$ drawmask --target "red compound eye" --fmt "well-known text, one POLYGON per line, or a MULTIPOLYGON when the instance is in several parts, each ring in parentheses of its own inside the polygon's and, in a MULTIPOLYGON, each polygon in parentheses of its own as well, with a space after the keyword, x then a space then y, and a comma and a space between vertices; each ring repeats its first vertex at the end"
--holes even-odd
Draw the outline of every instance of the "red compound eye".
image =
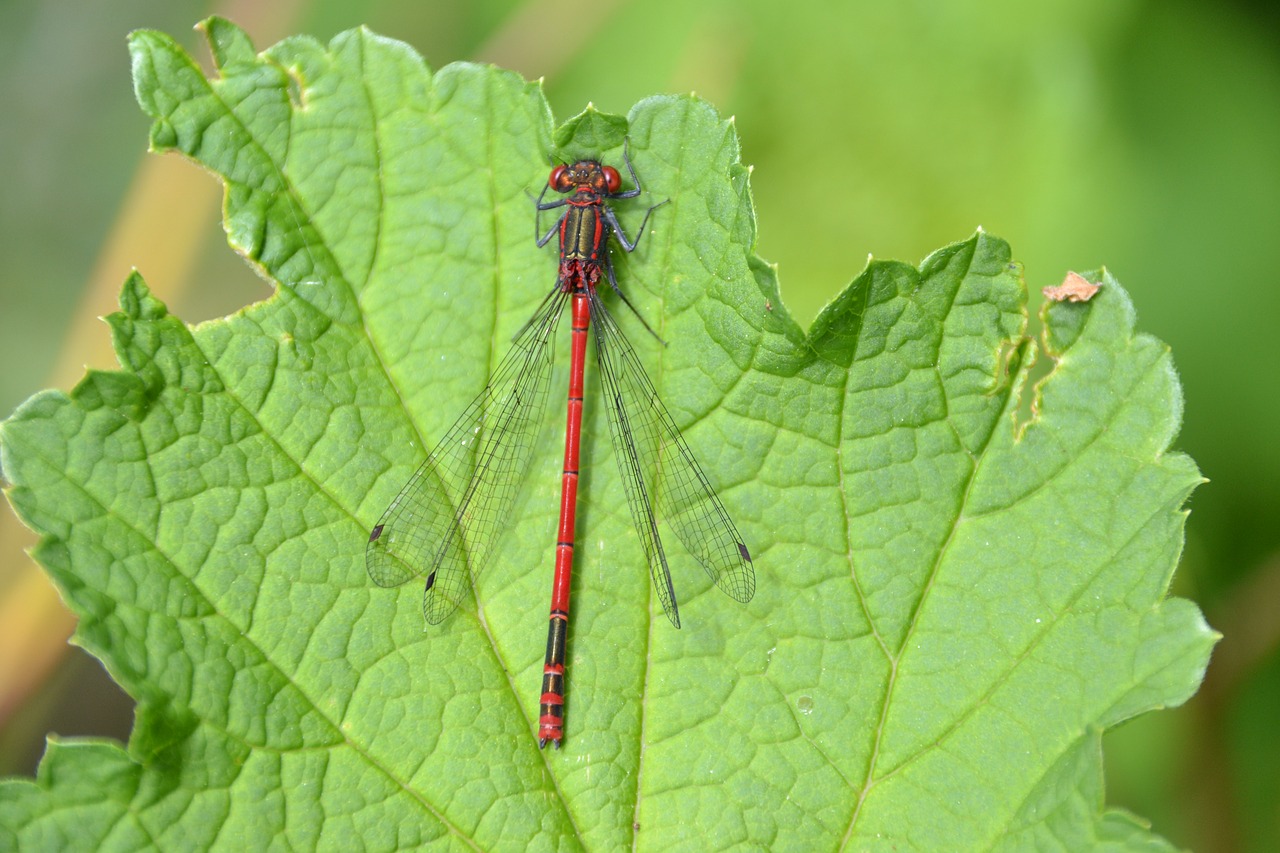
POLYGON ((615 193, 619 191, 621 187, 621 179, 617 170, 609 166, 604 166, 602 169, 604 176, 607 189, 609 193, 615 193))
POLYGON ((562 164, 557 166, 551 171, 548 182, 549 186, 553 189, 559 192, 566 192, 573 186, 568 176, 569 168, 562 164))

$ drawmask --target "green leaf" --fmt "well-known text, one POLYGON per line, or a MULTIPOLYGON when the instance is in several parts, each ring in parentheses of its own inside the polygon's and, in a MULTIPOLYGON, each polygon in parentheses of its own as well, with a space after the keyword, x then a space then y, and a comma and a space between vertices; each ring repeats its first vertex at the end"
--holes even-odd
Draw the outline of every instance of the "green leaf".
MULTIPOLYGON (((408 47, 357 29, 328 44, 291 38, 258 55, 235 26, 215 18, 204 24, 220 75, 211 82, 168 37, 143 30, 130 39, 138 100, 153 119, 152 146, 187 155, 225 180, 229 243, 278 286, 275 296, 216 323, 184 326, 132 276, 110 325, 123 371, 90 375, 70 394, 38 394, 2 425, 0 449, 13 507, 43 538, 35 553, 82 619, 76 636, 139 701, 130 744, 52 743, 36 780, 0 782, 0 847, 197 848, 207 847, 712 849, 1158 847, 1163 843, 1133 818, 1102 808, 1100 731, 1141 712, 1182 702, 1197 688, 1215 638, 1192 603, 1164 597, 1181 545, 1184 501, 1200 477, 1190 459, 1167 451, 1179 425, 1180 392, 1167 347, 1134 331, 1131 301, 1108 273, 1091 303, 1051 305, 1044 318, 1053 371, 1032 390, 1026 380, 1038 346, 1027 338, 1026 292, 1007 245, 983 232, 912 265, 875 260, 804 334, 785 313, 773 270, 753 255, 755 219, 733 127, 694 97, 651 97, 624 118, 588 111, 557 130, 538 87, 492 67, 455 64, 432 73, 408 47), (558 490, 557 417, 540 434, 534 471, 474 601, 424 632, 420 587, 380 590, 367 579, 362 555, 370 526, 469 400, 554 280, 554 251, 535 248, 532 204, 552 154, 620 160, 624 136, 651 199, 667 199, 636 255, 617 258, 620 283, 669 346, 662 347, 621 314, 658 388, 752 549, 760 586, 747 608, 720 595, 676 544, 671 557, 686 628, 672 630, 651 590, 589 377, 564 751, 539 752, 534 735, 558 490), (1032 415, 1020 422, 1021 397, 1035 393, 1032 415)), ((643 217, 644 199, 615 204, 629 230, 643 217)))

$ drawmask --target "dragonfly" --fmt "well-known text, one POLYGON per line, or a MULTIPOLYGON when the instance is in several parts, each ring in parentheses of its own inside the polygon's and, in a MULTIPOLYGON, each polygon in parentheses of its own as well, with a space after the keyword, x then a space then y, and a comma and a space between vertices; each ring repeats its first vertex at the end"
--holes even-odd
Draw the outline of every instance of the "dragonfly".
POLYGON ((511 508, 530 467, 533 447, 543 419, 552 372, 555 334, 567 303, 571 304, 571 347, 563 471, 547 642, 539 705, 538 745, 560 748, 564 733, 565 674, 588 333, 594 339, 599 381, 626 498, 661 607, 675 628, 681 627, 677 599, 658 522, 661 518, 716 585, 736 601, 748 603, 755 593, 755 571, 746 545, 597 289, 603 279, 650 332, 657 336, 619 288, 610 253, 611 239, 628 253, 635 251, 653 212, 665 202, 649 207, 633 239, 628 237, 609 202, 636 198, 643 192, 626 144, 622 155, 634 187, 623 191, 620 172, 595 158, 555 165, 535 204, 534 237, 540 249, 558 235, 559 261, 555 283, 479 393, 404 486, 371 531, 366 550, 367 572, 378 586, 395 587, 426 573, 423 610, 427 623, 439 624, 456 609, 495 554, 495 543, 511 520, 511 508), (542 234, 541 215, 563 209, 555 225, 542 234), (564 196, 546 202, 548 189, 564 196))

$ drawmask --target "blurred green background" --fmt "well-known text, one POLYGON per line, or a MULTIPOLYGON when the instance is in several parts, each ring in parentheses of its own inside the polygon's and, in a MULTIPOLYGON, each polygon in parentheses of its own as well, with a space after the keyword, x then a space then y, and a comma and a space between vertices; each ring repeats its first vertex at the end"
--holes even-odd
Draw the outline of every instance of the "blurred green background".
MULTIPOLYGON (((745 163, 752 164, 761 256, 779 264, 785 305, 804 324, 862 268, 868 254, 913 261, 981 226, 1011 242, 1034 295, 1070 270, 1108 265, 1134 295, 1141 329, 1169 342, 1185 385, 1185 427, 1177 442, 1212 480, 1192 496, 1187 546, 1173 591, 1196 599, 1224 638, 1201 693, 1185 707, 1135 720, 1106 736, 1107 801, 1131 808, 1177 844, 1208 850, 1280 850, 1280 538, 1280 394, 1280 351, 1271 338, 1280 310, 1280 13, 1272 2, 1106 1, 900 3, 745 0, 485 0, 464 4, 439 0, 277 0, 273 2, 2 0, 0 18, 0 416, 44 386, 71 387, 86 365, 112 367, 105 326, 92 318, 112 310, 117 287, 135 264, 176 313, 191 322, 215 317, 269 292, 226 246, 218 223, 219 185, 179 159, 145 156, 147 121, 133 102, 124 35, 137 26, 164 29, 206 57, 192 24, 214 12, 237 20, 262 47, 297 31, 326 39, 358 23, 412 44, 434 68, 455 60, 487 60, 545 81, 547 95, 561 121, 591 103, 620 114, 649 93, 696 91, 736 118, 745 163)), ((47 732, 127 736, 131 708, 92 659, 63 645, 71 624, 21 550, 33 541, 5 509, 0 527, 0 773, 31 773, 47 732)))

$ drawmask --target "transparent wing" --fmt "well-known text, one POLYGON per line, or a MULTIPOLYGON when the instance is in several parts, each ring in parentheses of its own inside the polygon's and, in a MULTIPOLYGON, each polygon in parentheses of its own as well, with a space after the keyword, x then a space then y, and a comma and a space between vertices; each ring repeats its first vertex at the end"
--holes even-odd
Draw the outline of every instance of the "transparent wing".
POLYGON ((750 555, 741 537, 659 397, 635 353, 594 290, 590 290, 591 318, 605 399, 614 446, 633 519, 641 539, 657 594, 669 619, 679 628, 678 606, 653 508, 671 527, 687 550, 699 561, 715 585, 736 600, 745 603, 753 597, 756 579, 750 555))
POLYGON ((366 550, 366 568, 372 580, 382 587, 397 586, 425 572, 424 615, 429 624, 437 624, 451 614, 487 562, 530 464, 532 448, 543 418, 554 353, 554 332, 567 296, 557 286, 518 335, 488 383, 404 486, 372 530, 366 550))

